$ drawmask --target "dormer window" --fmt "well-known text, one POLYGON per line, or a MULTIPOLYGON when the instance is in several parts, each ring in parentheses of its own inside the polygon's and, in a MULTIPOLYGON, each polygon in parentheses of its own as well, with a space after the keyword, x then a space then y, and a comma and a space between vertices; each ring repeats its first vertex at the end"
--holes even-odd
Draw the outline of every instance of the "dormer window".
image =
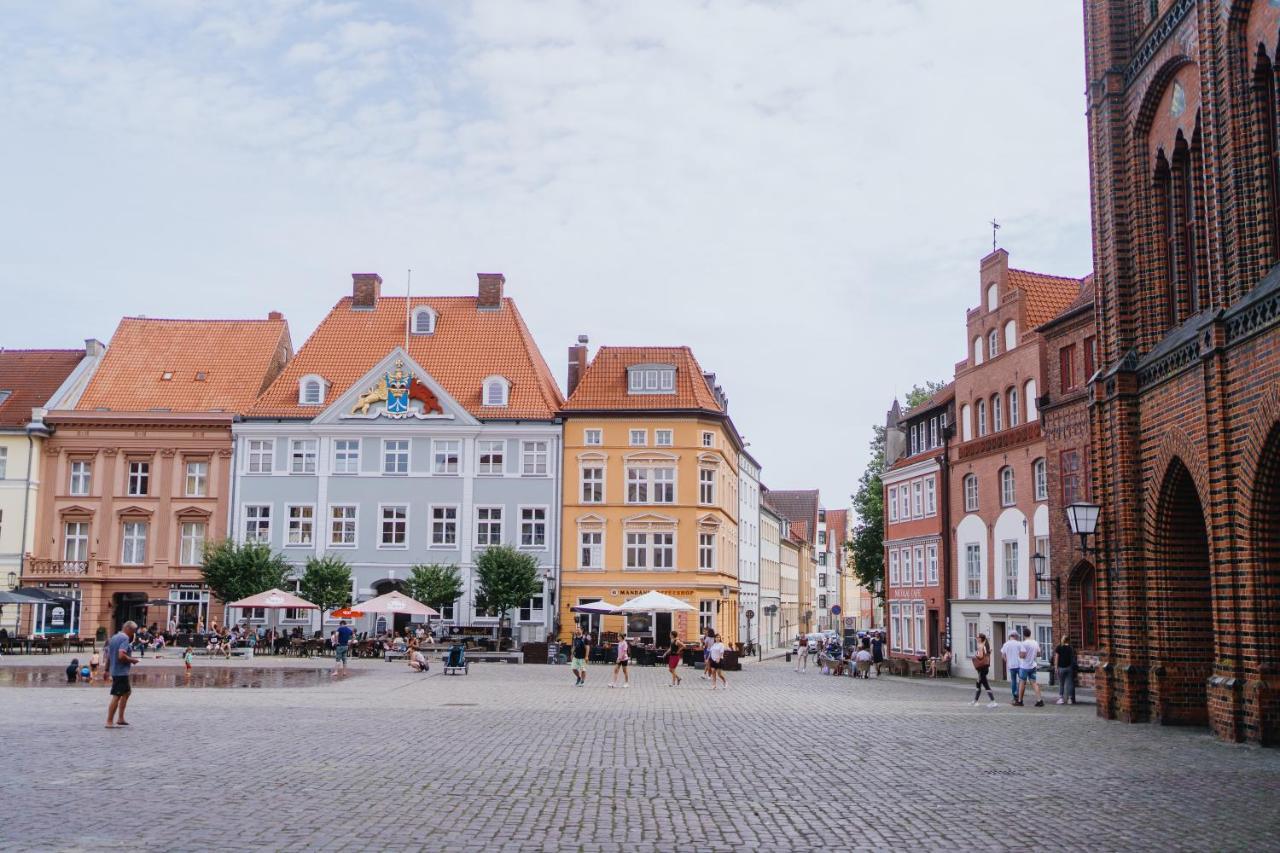
POLYGON ((628 393, 633 394, 675 394, 674 381, 675 369, 674 365, 656 364, 641 364, 628 367, 628 393))
POLYGON ((324 403, 326 383, 322 377, 315 375, 303 376, 299 381, 299 405, 306 406, 318 406, 324 403))
POLYGON ((418 335, 429 335, 434 333, 436 325, 437 316, 436 312, 429 307, 424 306, 416 309, 412 312, 411 329, 413 334, 418 335))
POLYGON ((483 381, 483 405, 489 407, 503 407, 508 404, 509 390, 510 384, 506 379, 500 376, 490 376, 483 381))

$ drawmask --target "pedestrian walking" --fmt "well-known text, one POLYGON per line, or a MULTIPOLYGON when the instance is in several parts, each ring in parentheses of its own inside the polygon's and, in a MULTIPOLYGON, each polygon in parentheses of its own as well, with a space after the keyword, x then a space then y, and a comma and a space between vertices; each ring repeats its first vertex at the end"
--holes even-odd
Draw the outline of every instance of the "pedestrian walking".
POLYGON ((131 654, 137 624, 133 621, 127 621, 119 632, 108 641, 106 654, 107 668, 112 680, 111 695, 106 723, 106 728, 130 725, 125 719, 126 708, 131 693, 130 676, 131 666, 140 661, 131 654))
POLYGON ((881 675, 881 671, 884 659, 884 651, 883 640, 879 632, 872 635, 870 643, 872 658, 878 678, 881 675))
POLYGON ((571 671, 575 679, 574 686, 584 686, 586 679, 587 640, 583 628, 580 624, 576 630, 572 641, 571 660, 571 671))
POLYGON ((723 673, 723 657, 726 647, 721 638, 717 637, 714 632, 711 632, 712 644, 708 652, 710 663, 712 686, 713 691, 717 686, 717 679, 727 690, 727 681, 723 673))
POLYGON ((975 706, 979 705, 981 694, 985 688, 989 699, 988 707, 998 707, 988 680, 988 675, 991 662, 991 648, 985 633, 979 633, 977 637, 976 652, 972 659, 977 675, 975 697, 972 703, 975 706))
POLYGON ((1019 699, 1019 679, 1021 672, 1020 658, 1021 654, 1021 639, 1017 631, 1009 631, 1006 642, 1001 646, 1001 653, 1006 665, 1014 705, 1020 704, 1019 699))
POLYGON ((682 683, 682 679, 677 670, 680 663, 683 649, 683 645, 679 638, 678 631, 672 631, 670 635, 670 644, 666 653, 666 659, 669 672, 672 680, 669 686, 678 687, 682 683))
POLYGON ((622 674, 624 683, 623 688, 629 688, 629 677, 627 668, 629 661, 629 645, 625 636, 622 636, 619 641, 616 650, 616 655, 615 664, 611 680, 608 686, 612 688, 616 687, 616 683, 619 672, 622 674))
POLYGON ((353 629, 347 625, 346 620, 340 620, 340 624, 335 634, 335 669, 335 675, 340 667, 344 673, 346 670, 350 642, 354 634, 353 629))
POLYGON ((712 674, 709 653, 710 648, 714 643, 714 631, 709 627, 704 630, 701 639, 701 644, 703 651, 703 671, 699 678, 715 680, 712 674))
POLYGON ((798 638, 796 672, 807 672, 808 650, 807 638, 801 633, 798 638))
POLYGON ((1019 693, 1018 701, 1014 703, 1019 706, 1023 705, 1028 682, 1033 686, 1036 697, 1035 707, 1043 707, 1044 705, 1042 693, 1037 680, 1037 660, 1039 652, 1039 644, 1031 638, 1031 632, 1029 628, 1024 628, 1020 654, 1020 663, 1021 667, 1019 693))
POLYGON ((1076 704, 1075 687, 1075 674, 1077 662, 1077 656, 1068 636, 1064 636, 1054 651, 1053 662, 1058 676, 1059 696, 1055 704, 1076 704))

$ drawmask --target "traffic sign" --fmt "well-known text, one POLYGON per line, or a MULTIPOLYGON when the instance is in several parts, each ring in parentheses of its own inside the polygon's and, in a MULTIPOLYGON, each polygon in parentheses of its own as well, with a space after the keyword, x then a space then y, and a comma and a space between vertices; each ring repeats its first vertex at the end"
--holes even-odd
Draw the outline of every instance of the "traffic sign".
POLYGON ((833 616, 839 616, 843 609, 838 604, 831 607, 831 612, 833 616))

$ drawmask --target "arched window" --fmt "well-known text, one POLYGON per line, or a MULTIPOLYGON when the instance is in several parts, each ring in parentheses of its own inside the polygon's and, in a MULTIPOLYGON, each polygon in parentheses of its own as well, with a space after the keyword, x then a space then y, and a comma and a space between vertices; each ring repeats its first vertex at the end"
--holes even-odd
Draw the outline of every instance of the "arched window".
POLYGON ((980 437, 987 435, 986 404, 984 400, 979 400, 976 404, 977 434, 980 437))
POLYGON ((972 411, 970 405, 964 404, 961 409, 961 433, 963 442, 971 440, 973 436, 972 427, 972 411))
POLYGON ((974 338, 973 345, 973 359, 975 365, 981 365, 984 361, 984 355, 983 340, 981 336, 974 338))
POLYGON ((435 311, 429 307, 423 306, 413 310, 411 327, 412 333, 416 335, 429 335, 434 333, 436 327, 437 315, 435 311))
POLYGON ((1026 410, 1026 421, 1030 422, 1038 419, 1038 411, 1036 398, 1037 394, 1037 387, 1035 379, 1028 379, 1024 386, 1024 391, 1026 410))
POLYGON ((1003 429, 1003 408, 1000 394, 996 394, 991 397, 991 404, 993 432, 997 432, 1003 429))
POLYGON ((1017 325, 1015 320, 1009 320, 1004 325, 1004 349, 1006 352, 1014 349, 1017 344, 1017 325))
POLYGON ((1093 566, 1086 563, 1079 567, 1070 583, 1069 610, 1075 612, 1069 614, 1068 624, 1074 631, 1078 625, 1079 637, 1079 650, 1096 650, 1098 646, 1098 612, 1097 603, 1096 572, 1093 566))
POLYGON ((318 406, 324 404, 325 392, 325 384, 324 379, 316 375, 306 375, 299 380, 299 405, 308 406, 318 406))
POLYGON ((1015 427, 1019 424, 1021 417, 1019 403, 1018 389, 1014 387, 1007 389, 1009 425, 1010 428, 1015 427))
POLYGON ((974 474, 965 475, 964 482, 964 492, 965 508, 967 512, 975 512, 979 510, 978 476, 974 474))
POLYGON ((988 333, 988 357, 993 358, 1000 353, 999 342, 999 334, 997 330, 993 329, 988 333))
POLYGON ((505 378, 498 376, 490 376, 483 381, 483 405, 489 407, 503 407, 508 404, 509 390, 509 383, 505 378))
POLYGON ((1007 466, 1002 468, 1000 473, 1001 493, 1001 505, 1006 507, 1015 505, 1016 501, 1015 474, 1012 467, 1007 466))
POLYGON ((1280 118, 1278 114, 1276 70, 1263 46, 1259 44, 1255 71, 1254 86, 1256 118, 1254 125, 1258 130, 1259 172, 1261 183, 1262 214, 1265 219, 1263 224, 1271 244, 1270 258, 1272 262, 1280 260, 1280 149, 1277 136, 1280 131, 1280 118))
POLYGON ((1046 461, 1043 457, 1033 461, 1033 470, 1034 492, 1036 501, 1046 501, 1048 497, 1047 468, 1046 461))
POLYGON ((999 304, 999 297, 997 285, 991 282, 986 289, 986 302, 988 311, 993 311, 997 309, 999 304))

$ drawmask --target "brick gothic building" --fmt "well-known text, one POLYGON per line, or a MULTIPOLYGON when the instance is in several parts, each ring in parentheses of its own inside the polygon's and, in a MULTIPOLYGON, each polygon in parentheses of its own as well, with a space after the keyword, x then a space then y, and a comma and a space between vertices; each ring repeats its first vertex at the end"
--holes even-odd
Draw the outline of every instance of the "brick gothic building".
POLYGON ((1268 0, 1090 0, 1085 4, 1088 114, 1101 374, 1091 385, 1094 499, 1102 508, 1098 578, 1100 641, 1099 713, 1108 718, 1208 725, 1223 739, 1280 743, 1280 265, 1280 179, 1276 73, 1280 52, 1280 6, 1268 0))

